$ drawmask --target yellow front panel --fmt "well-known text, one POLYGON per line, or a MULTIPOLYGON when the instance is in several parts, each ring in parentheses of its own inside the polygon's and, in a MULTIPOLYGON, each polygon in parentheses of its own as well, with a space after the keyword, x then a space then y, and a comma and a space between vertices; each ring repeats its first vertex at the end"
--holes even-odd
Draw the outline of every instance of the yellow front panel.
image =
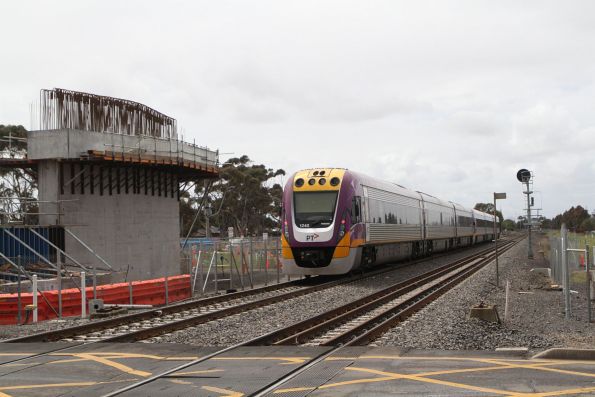
POLYGON ((305 192, 312 191, 336 191, 340 189, 346 169, 326 168, 321 168, 319 169, 311 169, 299 171, 294 175, 293 187, 294 191, 298 192, 305 191, 305 192), (329 183, 333 177, 339 178, 341 182, 337 186, 333 186, 329 183), (304 180, 303 186, 299 187, 294 184, 300 178, 304 180), (322 178, 327 182, 322 185, 319 183, 322 178), (314 181, 313 185, 308 184, 310 180, 314 181), (320 172, 324 172, 324 175, 320 176, 320 172), (316 171, 318 174, 314 175, 316 171))
POLYGON ((292 251, 284 235, 281 236, 282 250, 282 257, 285 259, 294 259, 292 251))

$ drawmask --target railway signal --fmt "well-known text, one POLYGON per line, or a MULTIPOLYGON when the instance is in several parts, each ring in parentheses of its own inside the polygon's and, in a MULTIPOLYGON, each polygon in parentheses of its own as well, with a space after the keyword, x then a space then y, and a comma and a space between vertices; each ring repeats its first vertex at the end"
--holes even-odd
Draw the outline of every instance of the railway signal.
POLYGON ((532 174, 529 170, 525 169, 520 169, 517 173, 517 179, 522 183, 526 185, 526 189, 523 193, 527 195, 527 213, 528 235, 528 259, 533 259, 531 232, 532 226, 531 207, 533 203, 533 199, 530 195, 533 193, 530 189, 530 182, 532 178, 532 174))

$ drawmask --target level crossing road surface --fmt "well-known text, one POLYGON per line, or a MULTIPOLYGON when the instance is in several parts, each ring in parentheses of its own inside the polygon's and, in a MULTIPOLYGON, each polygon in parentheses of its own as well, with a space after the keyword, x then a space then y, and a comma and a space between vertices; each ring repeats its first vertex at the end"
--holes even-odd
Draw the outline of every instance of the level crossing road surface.
MULTIPOLYGON (((595 361, 539 359, 531 359, 509 352, 439 351, 406 350, 397 348, 347 347, 326 357, 270 393, 275 396, 378 396, 391 395, 414 396, 595 396, 595 361)), ((199 347, 171 344, 90 344, 32 343, 28 344, 0 344, 0 397, 55 396, 101 396, 174 368, 219 350, 215 347, 199 347)), ((327 347, 272 346, 268 347, 240 347, 227 352, 121 394, 127 396, 248 396, 330 351, 327 347)))

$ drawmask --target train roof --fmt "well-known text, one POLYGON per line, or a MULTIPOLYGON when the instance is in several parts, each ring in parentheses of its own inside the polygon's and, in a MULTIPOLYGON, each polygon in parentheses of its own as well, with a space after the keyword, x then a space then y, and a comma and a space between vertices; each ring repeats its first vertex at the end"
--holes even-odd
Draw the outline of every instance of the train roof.
POLYGON ((428 202, 447 207, 452 209, 453 207, 450 202, 442 200, 436 197, 420 191, 417 191, 422 197, 424 201, 428 202))

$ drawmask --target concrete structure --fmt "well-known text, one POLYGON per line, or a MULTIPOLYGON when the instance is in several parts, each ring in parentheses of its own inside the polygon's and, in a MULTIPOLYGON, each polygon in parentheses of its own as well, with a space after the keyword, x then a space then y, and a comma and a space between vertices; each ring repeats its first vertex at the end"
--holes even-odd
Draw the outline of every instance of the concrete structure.
POLYGON ((180 247, 179 204, 180 184, 217 176, 218 152, 175 139, 175 121, 142 105, 123 100, 61 90, 45 91, 41 95, 50 95, 52 100, 39 113, 51 115, 51 121, 40 125, 53 128, 28 132, 28 164, 36 164, 38 172, 40 225, 64 225, 64 250, 84 266, 107 268, 106 262, 115 270, 112 281, 146 279, 180 273, 180 247), (159 122, 168 121, 167 137, 159 136, 159 122), (147 135, 138 120, 144 116, 153 124, 147 124, 151 129, 147 135), (61 128, 73 125, 73 120, 82 121, 80 128, 61 128), (99 126, 105 131, 94 131, 84 127, 99 126), (133 126, 127 130, 121 126, 123 122, 133 126), (64 103, 58 103, 55 98, 59 93, 64 103))

